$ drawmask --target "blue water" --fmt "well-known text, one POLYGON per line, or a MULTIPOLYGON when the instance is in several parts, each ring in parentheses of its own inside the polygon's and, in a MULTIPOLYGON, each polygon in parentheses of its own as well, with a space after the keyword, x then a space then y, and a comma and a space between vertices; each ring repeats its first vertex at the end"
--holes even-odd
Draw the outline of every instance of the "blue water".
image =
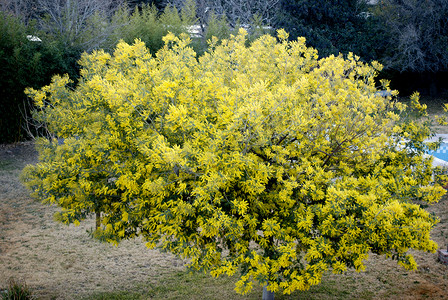
POLYGON ((435 157, 448 162, 448 143, 442 143, 439 149, 435 151, 428 151, 428 155, 429 154, 435 157))

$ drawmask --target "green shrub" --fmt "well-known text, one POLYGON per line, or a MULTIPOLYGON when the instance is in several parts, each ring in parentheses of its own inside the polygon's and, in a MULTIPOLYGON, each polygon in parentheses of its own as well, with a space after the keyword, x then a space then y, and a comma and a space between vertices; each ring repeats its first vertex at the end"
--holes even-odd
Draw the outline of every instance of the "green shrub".
POLYGON ((31 291, 25 282, 15 281, 17 280, 11 279, 10 279, 8 288, 3 292, 0 292, 1 299, 4 300, 28 300, 35 299, 31 291))
POLYGON ((112 19, 112 22, 118 24, 115 30, 111 35, 108 43, 105 48, 108 50, 113 49, 118 42, 122 40, 128 43, 132 43, 137 38, 143 41, 152 54, 155 54, 163 45, 162 37, 170 31, 176 34, 187 33, 187 26, 192 25, 189 23, 194 21, 181 16, 176 8, 168 5, 161 14, 154 5, 144 5, 130 13, 124 8, 116 13, 112 19))
POLYGON ((2 68, 0 75, 0 143, 6 143, 18 141, 27 138, 27 133, 24 128, 26 124, 25 115, 29 115, 32 105, 24 93, 25 87, 38 87, 49 83, 51 76, 57 73, 68 73, 72 78, 76 78, 77 70, 76 61, 80 55, 76 49, 70 48, 64 48, 60 42, 50 40, 37 30, 33 23, 26 25, 18 18, 4 12, 0 12, 0 52, 0 64, 2 68), (39 37, 42 41, 30 41, 27 36, 39 37))
POLYGON ((36 62, 40 60, 39 55, 35 54, 33 55, 35 43, 28 41, 26 37, 26 27, 16 18, 6 13, 0 12, 0 30, 2 33, 0 36, 0 64, 2 67, 2 72, 0 72, 0 110, 1 114, 0 123, 0 143, 16 141, 22 138, 21 126, 22 126, 20 111, 23 105, 24 96, 23 91, 28 84, 29 80, 29 71, 36 68, 36 62))

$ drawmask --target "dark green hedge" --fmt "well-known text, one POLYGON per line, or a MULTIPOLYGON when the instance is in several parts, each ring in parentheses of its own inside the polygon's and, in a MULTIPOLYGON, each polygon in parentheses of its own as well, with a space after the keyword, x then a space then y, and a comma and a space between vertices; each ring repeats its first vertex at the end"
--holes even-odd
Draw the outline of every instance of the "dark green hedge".
POLYGON ((76 75, 77 71, 76 60, 79 55, 75 49, 65 49, 56 41, 32 41, 26 36, 31 36, 38 37, 39 35, 33 24, 26 25, 19 19, 5 12, 0 12, 0 64, 1 68, 0 77, 0 143, 9 143, 23 140, 28 137, 24 127, 26 122, 24 116, 29 114, 32 105, 25 95, 23 90, 27 87, 33 87, 38 88, 48 83, 53 75, 57 73, 69 73, 72 77, 76 75))

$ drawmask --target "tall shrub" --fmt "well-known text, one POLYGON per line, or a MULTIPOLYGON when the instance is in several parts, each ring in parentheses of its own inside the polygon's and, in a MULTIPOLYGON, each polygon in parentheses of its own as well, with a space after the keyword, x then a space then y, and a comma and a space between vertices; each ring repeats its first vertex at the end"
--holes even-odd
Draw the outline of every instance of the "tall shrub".
POLYGON ((28 54, 27 61, 34 61, 29 57, 30 52, 25 54, 24 45, 32 44, 26 38, 25 26, 19 20, 4 12, 0 12, 0 29, 2 33, 0 36, 0 63, 2 66, 2 72, 0 72, 0 109, 2 116, 0 119, 0 143, 10 142, 21 138, 21 118, 19 109, 22 105, 24 84, 24 79, 18 80, 18 74, 17 70, 21 68, 21 63, 23 63, 23 56, 28 54))

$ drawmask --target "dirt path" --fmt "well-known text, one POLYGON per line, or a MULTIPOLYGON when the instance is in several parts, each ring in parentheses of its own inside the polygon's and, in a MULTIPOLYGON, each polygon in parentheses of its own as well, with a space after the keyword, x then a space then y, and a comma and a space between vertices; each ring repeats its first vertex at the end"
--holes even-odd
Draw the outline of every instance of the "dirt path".
MULTIPOLYGON (((78 227, 62 225, 53 221, 52 216, 57 208, 42 205, 29 198, 28 192, 18 181, 19 172, 26 164, 36 162, 36 154, 31 143, 24 143, 10 146, 0 146, 0 290, 7 286, 8 279, 25 280, 27 284, 40 299, 78 299, 96 291, 131 290, 142 284, 155 283, 161 275, 183 269, 183 263, 169 254, 147 249, 140 240, 126 241, 117 247, 92 240, 86 232, 93 224, 93 220, 78 227)), ((415 258, 420 267, 416 272, 408 272, 402 268, 398 268, 394 262, 378 256, 372 255, 366 265, 367 271, 362 273, 349 272, 345 275, 330 275, 328 280, 351 291, 350 295, 358 295, 361 299, 366 292, 375 299, 448 299, 448 267, 437 262, 435 253, 416 253, 415 258)), ((432 233, 433 238, 443 248, 448 242, 448 198, 444 199, 428 209, 438 215, 441 221, 432 233)), ((326 299, 334 299, 327 295, 326 299)))

